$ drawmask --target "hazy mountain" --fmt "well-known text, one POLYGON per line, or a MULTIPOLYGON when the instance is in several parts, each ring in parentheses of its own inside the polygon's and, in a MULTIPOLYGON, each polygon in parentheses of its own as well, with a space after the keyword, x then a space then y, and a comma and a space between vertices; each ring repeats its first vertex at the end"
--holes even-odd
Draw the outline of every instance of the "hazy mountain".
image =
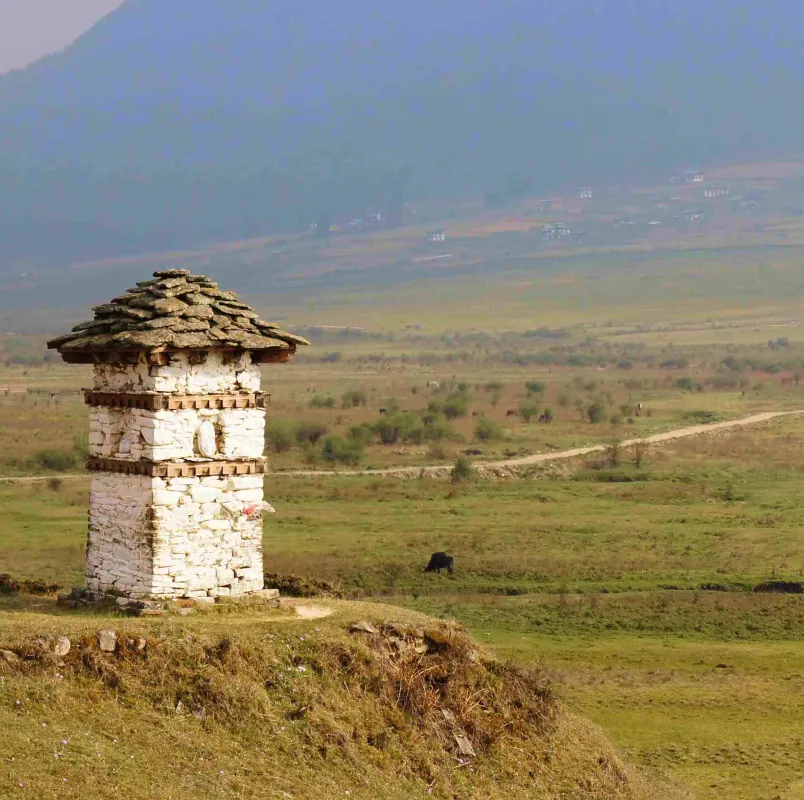
POLYGON ((64 53, 0 79, 0 267, 19 257, 91 256, 143 250, 299 226, 361 212, 373 204, 392 209, 407 199, 487 192, 547 192, 573 185, 665 171, 714 159, 801 153, 802 5, 789 1, 697 0, 497 0, 493 3, 449 0, 129 0, 64 53))

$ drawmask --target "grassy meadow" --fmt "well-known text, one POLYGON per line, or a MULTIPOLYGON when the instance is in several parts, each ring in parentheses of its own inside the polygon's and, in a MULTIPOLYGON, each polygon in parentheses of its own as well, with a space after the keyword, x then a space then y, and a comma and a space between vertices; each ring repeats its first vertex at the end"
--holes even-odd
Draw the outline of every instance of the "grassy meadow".
MULTIPOLYGON (((730 249, 701 242, 699 249, 526 260, 507 265, 504 277, 482 271, 470 279, 434 275, 403 292, 379 287, 278 303, 277 298, 249 298, 309 335, 315 345, 287 367, 265 369, 264 388, 270 395, 266 454, 274 471, 266 480, 266 497, 278 510, 265 524, 266 569, 326 579, 359 598, 456 620, 503 659, 542 665, 566 707, 600 725, 631 760, 689 783, 698 799, 804 798, 804 596, 753 593, 753 587, 766 580, 803 581, 804 420, 793 415, 763 426, 653 446, 636 465, 634 453, 617 450, 502 480, 285 475, 296 469, 338 470, 453 463, 462 453, 484 462, 618 440, 768 411, 804 409, 804 339, 801 335, 801 271, 790 248, 730 249), (428 556, 445 549, 456 558, 454 576, 423 574, 428 556)), ((43 335, 0 336, 0 572, 72 585, 82 582, 88 479, 79 476, 86 443, 86 410, 77 391, 91 382, 88 370, 43 361, 43 335)), ((1 605, 0 630, 27 624, 28 607, 1 605)))

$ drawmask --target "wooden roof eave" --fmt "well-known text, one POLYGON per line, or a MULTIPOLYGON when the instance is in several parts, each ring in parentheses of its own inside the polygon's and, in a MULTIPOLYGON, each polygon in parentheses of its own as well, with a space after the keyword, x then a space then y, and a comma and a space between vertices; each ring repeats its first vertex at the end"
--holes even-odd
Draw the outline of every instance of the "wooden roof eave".
POLYGON ((284 348, 278 347, 255 350, 236 348, 212 348, 195 350, 174 348, 157 348, 146 350, 108 350, 102 351, 90 350, 80 351, 76 350, 60 352, 62 359, 69 364, 106 364, 135 365, 139 362, 140 356, 144 355, 148 363, 155 366, 168 364, 174 356, 180 353, 203 358, 211 353, 221 353, 239 359, 244 353, 250 353, 253 364, 286 363, 292 359, 296 351, 294 344, 284 348))

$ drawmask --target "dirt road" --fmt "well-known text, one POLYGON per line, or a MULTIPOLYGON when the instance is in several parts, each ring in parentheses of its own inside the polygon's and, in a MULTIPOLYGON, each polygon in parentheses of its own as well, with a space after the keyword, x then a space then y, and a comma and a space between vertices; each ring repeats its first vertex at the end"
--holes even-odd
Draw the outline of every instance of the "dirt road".
MULTIPOLYGON (((766 412, 739 419, 718 423, 696 425, 649 436, 644 439, 630 439, 619 442, 621 447, 626 448, 633 446, 642 440, 651 445, 699 435, 704 435, 716 431, 750 426, 770 421, 781 417, 802 414, 804 410, 782 412, 766 412)), ((604 451, 608 445, 604 443, 585 447, 539 454, 513 459, 491 462, 475 462, 474 467, 480 470, 487 470, 525 467, 531 465, 569 459, 604 451)), ((294 471, 281 473, 296 475, 360 475, 399 476, 440 475, 448 473, 451 469, 447 464, 437 466, 393 468, 380 470, 356 470, 335 472, 329 471, 294 471)))
MULTIPOLYGON (((734 420, 718 423, 697 425, 665 432, 641 439, 630 439, 619 442, 622 448, 631 447, 641 441, 651 444, 657 444, 699 435, 705 435, 715 431, 745 427, 763 423, 782 417, 803 414, 804 410, 780 412, 765 412, 734 420)), ((298 476, 412 476, 427 475, 438 476, 447 474, 452 469, 450 465, 403 467, 378 470, 349 470, 343 471, 321 470, 304 470, 284 471, 275 474, 298 476)), ((480 470, 513 469, 543 463, 569 459, 604 451, 608 444, 600 444, 585 447, 539 454, 518 458, 493 462, 475 462, 474 467, 480 470)), ((47 481, 53 476, 38 477, 0 478, 0 485, 7 483, 23 484, 47 481)), ((86 473, 54 476, 61 479, 73 480, 86 477, 86 473)))

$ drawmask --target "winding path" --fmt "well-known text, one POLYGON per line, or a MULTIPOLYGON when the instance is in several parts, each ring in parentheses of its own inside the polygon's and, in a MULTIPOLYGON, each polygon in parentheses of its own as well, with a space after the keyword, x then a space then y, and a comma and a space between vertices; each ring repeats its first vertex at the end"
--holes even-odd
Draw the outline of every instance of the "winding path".
MULTIPOLYGON (((657 444, 695 436, 709 434, 715 431, 745 427, 759 424, 783 417, 803 414, 803 410, 775 412, 765 412, 742 418, 719 423, 702 424, 669 431, 646 437, 624 440, 619 443, 622 448, 632 447, 638 443, 657 444)), ((297 470, 279 471, 272 474, 307 477, 316 476, 395 476, 401 477, 426 475, 437 476, 448 474, 452 469, 451 465, 401 467, 376 470, 347 470, 343 471, 323 470, 297 470)), ((493 462, 475 462, 474 467, 480 470, 513 469, 539 464, 575 458, 598 452, 603 452, 610 445, 603 443, 595 445, 493 462)), ((54 477, 71 480, 88 477, 85 473, 53 476, 41 476, 10 478, 0 477, 0 487, 5 483, 23 484, 46 481, 54 477)))
MULTIPOLYGON (((651 444, 662 443, 695 436, 709 434, 715 431, 751 426, 759 424, 783 417, 804 414, 804 410, 773 412, 765 412, 734 420, 718 423, 702 424, 665 432, 646 437, 620 441, 620 447, 625 448, 631 447, 640 442, 651 444)), ((584 447, 552 452, 493 462, 475 462, 474 467, 480 470, 518 468, 543 463, 569 459, 605 451, 609 444, 603 443, 584 447)), ((401 476, 438 475, 450 473, 452 465, 439 465, 420 467, 404 467, 374 470, 324 471, 300 470, 283 472, 275 474, 306 476, 330 475, 351 476, 401 476)))

